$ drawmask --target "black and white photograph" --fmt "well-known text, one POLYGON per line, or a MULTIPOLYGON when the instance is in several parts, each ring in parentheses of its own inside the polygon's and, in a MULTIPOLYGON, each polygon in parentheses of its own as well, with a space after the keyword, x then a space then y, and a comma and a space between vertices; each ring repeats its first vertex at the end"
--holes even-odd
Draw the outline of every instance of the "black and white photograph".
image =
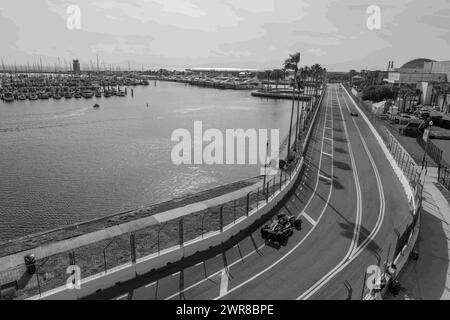
POLYGON ((256 317, 263 319, 284 319, 308 300, 450 300, 450 0, 0 0, 0 309, 15 300, 109 300, 111 304, 144 302, 157 313, 180 319, 256 317))

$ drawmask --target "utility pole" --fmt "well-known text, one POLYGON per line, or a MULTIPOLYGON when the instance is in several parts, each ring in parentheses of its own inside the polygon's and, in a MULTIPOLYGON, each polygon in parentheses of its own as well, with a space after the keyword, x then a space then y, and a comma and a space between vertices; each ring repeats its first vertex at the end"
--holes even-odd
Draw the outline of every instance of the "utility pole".
POLYGON ((269 141, 267 138, 266 142, 266 146, 264 162, 264 168, 263 185, 263 193, 265 193, 266 184, 267 168, 267 156, 269 145, 269 141))
POLYGON ((425 149, 424 147, 424 152, 422 160, 422 167, 420 173, 420 177, 425 166, 426 156, 428 148, 430 136, 431 130, 433 123, 434 122, 430 121, 429 124, 428 128, 424 130, 424 133, 423 138, 426 142, 425 149))

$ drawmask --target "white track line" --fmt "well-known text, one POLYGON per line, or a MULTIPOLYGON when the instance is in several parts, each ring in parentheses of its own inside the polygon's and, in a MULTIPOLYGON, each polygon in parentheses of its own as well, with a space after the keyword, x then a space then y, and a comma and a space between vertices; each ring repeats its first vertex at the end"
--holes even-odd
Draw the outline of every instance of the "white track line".
MULTIPOLYGON (((352 119, 358 131, 360 137, 370 161, 376 177, 379 191, 380 203, 380 208, 378 218, 375 227, 367 238, 363 242, 360 246, 353 251, 352 254, 348 260, 342 264, 343 260, 337 270, 326 279, 320 284, 311 292, 307 296, 301 295, 296 299, 306 299, 316 292, 326 283, 333 277, 343 269, 357 257, 367 246, 370 242, 374 239, 382 225, 385 213, 385 205, 384 192, 379 173, 370 151, 367 147, 367 145, 356 123, 355 119, 352 119)), ((353 100, 352 101, 360 113, 362 112, 353 100)), ((367 118, 363 117, 366 122, 369 123, 369 121, 367 118)), ((344 89, 347 93, 347 95, 351 98, 347 91, 344 89)), ((373 133, 374 129, 369 127, 373 133)), ((347 106, 348 110, 349 110, 348 104, 347 106)))
POLYGON ((304 211, 303 210, 302 215, 304 218, 314 226, 318 223, 313 219, 304 211))
MULTIPOLYGON (((360 137, 362 139, 363 145, 367 153, 376 177, 380 198, 380 213, 377 220, 376 228, 373 229, 368 238, 366 238, 358 249, 353 253, 352 257, 356 257, 368 244, 372 239, 371 235, 376 235, 381 227, 384 218, 385 212, 385 206, 384 187, 383 189, 381 178, 378 171, 376 164, 373 159, 372 155, 360 130, 358 125, 356 123, 356 119, 352 118, 353 122, 354 122, 360 137)), ((363 113, 359 108, 354 101, 352 101, 360 113, 363 113)), ((344 99, 348 110, 350 113, 350 109, 348 105, 346 100, 344 99)), ((368 119, 363 117, 367 123, 368 119)), ((345 91, 350 98, 350 96, 346 90, 345 91)))
POLYGON ((323 174, 319 174, 319 178, 329 181, 332 181, 332 178, 324 175, 323 174))
MULTIPOLYGON (((360 185, 355 162, 354 155, 348 133, 347 126, 343 120, 344 132, 346 137, 349 154, 351 161, 352 165, 352 169, 355 185, 357 196, 357 206, 355 224, 355 228, 350 246, 346 254, 339 264, 337 265, 318 281, 297 298, 297 300, 303 299, 307 299, 311 296, 332 278, 336 273, 339 268, 351 255, 357 243, 359 231, 359 227, 362 214, 362 198, 360 185)), ((342 120, 344 119, 340 102, 337 94, 337 90, 335 88, 335 93, 337 99, 342 120)))
MULTIPOLYGON (((325 212, 328 207, 329 201, 330 201, 333 188, 333 184, 331 182, 329 192, 326 202, 323 208, 317 221, 316 225, 311 228, 302 240, 298 242, 295 246, 273 263, 267 267, 241 283, 229 290, 227 294, 232 292, 240 288, 246 284, 252 281, 261 275, 265 273, 277 265, 293 253, 309 236, 315 229, 318 223, 322 218, 325 212)), ((318 172, 320 171, 322 156, 322 152, 320 155, 319 168, 318 172)), ((217 297, 213 300, 217 300, 221 298, 226 295, 220 295, 217 297)), ((319 180, 317 178, 315 192, 317 189, 319 180)), ((333 166, 331 166, 331 176, 333 176, 333 166)), ((308 200, 307 206, 308 206, 313 197, 310 197, 309 202, 308 200)), ((303 214, 304 210, 297 216, 299 217, 303 214)), ((324 142, 322 139, 322 149, 324 142)), ((327 111, 328 109, 328 102, 327 104, 327 111)), ((325 132, 324 128, 323 135, 325 132)), ((334 138, 334 134, 332 131, 333 136, 334 138)))

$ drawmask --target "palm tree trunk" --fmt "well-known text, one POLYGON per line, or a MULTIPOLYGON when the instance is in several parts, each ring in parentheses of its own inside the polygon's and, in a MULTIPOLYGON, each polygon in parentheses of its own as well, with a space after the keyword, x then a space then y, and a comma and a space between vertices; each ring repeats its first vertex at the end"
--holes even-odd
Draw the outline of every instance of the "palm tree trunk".
MULTIPOLYGON (((292 103, 290 121, 289 131, 288 140, 288 146, 287 157, 289 161, 290 153, 291 137, 292 129, 293 115, 294 111, 295 99, 295 81, 293 85, 292 98, 292 103)), ((294 80, 296 77, 296 71, 294 74, 294 80)))
POLYGON ((300 122, 299 119, 300 121, 299 102, 299 90, 297 90, 297 109, 296 124, 295 141, 295 149, 297 152, 298 142, 298 138, 300 122))

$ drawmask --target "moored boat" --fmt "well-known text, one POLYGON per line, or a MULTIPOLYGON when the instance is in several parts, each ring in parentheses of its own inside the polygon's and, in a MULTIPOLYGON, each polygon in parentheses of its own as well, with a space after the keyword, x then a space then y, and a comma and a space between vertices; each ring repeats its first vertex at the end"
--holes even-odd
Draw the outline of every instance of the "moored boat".
POLYGON ((82 92, 82 96, 85 98, 92 98, 94 96, 94 92, 93 92, 89 90, 85 90, 82 92))
POLYGON ((5 92, 3 95, 3 100, 6 102, 13 102, 14 100, 14 95, 10 92, 5 92))
POLYGON ((73 93, 71 92, 66 92, 64 96, 66 99, 71 99, 73 97, 73 93))

